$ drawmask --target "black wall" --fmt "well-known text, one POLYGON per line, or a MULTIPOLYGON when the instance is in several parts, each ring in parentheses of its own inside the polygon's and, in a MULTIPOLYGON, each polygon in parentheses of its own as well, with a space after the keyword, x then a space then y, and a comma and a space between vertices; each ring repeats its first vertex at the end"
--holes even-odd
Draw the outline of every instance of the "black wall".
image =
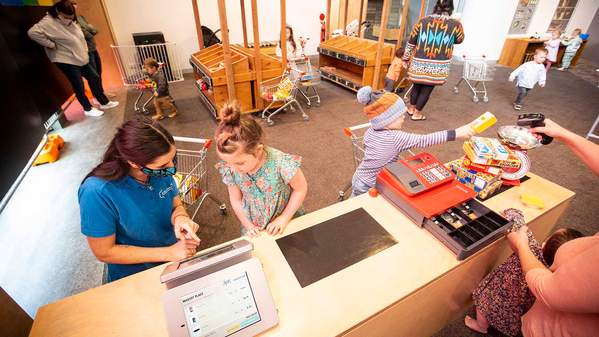
POLYGON ((72 90, 59 70, 48 60, 42 47, 33 42, 27 35, 27 30, 45 15, 48 7, 34 6, 0 6, 0 151, 0 198, 1 200, 24 167, 43 137, 44 131, 43 124, 65 101, 72 94, 72 90))

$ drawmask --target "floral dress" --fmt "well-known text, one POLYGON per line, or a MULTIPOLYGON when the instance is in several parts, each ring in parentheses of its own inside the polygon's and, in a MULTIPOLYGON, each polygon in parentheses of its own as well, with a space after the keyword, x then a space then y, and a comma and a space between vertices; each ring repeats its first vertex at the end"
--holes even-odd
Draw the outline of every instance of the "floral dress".
MULTIPOLYGON (((222 181, 227 185, 236 186, 241 190, 243 207, 246 217, 256 226, 264 228, 273 220, 283 212, 290 198, 292 190, 289 184, 290 180, 295 176, 301 164, 301 157, 284 153, 276 149, 269 147, 265 147, 267 158, 263 165, 253 174, 241 174, 225 164, 224 160, 215 165, 222 177, 222 181)), ((293 217, 301 216, 305 213, 302 206, 293 217)), ((245 234, 245 228, 242 226, 242 234, 245 234)))
MULTIPOLYGON (((507 336, 516 336, 521 331, 521 318, 534 304, 535 298, 527 285, 518 256, 514 253, 484 278, 473 293, 474 306, 485 316, 491 326, 507 336)), ((505 209, 504 214, 507 219, 515 222, 512 231, 517 230, 525 224, 522 212, 516 209, 505 209)), ((528 230, 529 246, 534 255, 545 265, 540 245, 528 230)))

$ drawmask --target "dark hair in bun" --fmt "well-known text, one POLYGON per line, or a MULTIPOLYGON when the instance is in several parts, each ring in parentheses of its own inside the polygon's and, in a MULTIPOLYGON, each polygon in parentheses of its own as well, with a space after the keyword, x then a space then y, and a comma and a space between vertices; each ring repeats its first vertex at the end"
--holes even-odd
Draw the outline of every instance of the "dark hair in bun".
POLYGON ((438 0, 436 4, 433 9, 433 14, 443 15, 447 15, 451 16, 453 12, 454 9, 453 0, 438 0))
POLYGON ((220 116, 221 120, 216 129, 215 136, 216 147, 218 152, 225 154, 232 154, 241 148, 246 153, 253 154, 258 145, 262 144, 263 136, 263 130, 253 117, 241 114, 240 107, 236 101, 231 103, 225 103, 220 110, 220 116))

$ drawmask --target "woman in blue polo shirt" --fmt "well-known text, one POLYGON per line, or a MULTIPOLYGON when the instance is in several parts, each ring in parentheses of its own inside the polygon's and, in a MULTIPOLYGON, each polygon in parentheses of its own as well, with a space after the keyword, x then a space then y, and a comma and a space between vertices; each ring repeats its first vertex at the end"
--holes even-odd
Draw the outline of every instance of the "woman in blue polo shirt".
POLYGON ((94 254, 99 260, 108 264, 108 281, 113 281, 147 269, 164 262, 179 260, 194 255, 201 240, 196 236, 198 225, 189 218, 178 195, 178 189, 172 176, 176 171, 176 149, 173 138, 161 125, 148 119, 137 118, 126 122, 119 128, 104 155, 102 162, 90 172, 79 188, 79 198, 82 233, 87 236, 89 246, 94 254))

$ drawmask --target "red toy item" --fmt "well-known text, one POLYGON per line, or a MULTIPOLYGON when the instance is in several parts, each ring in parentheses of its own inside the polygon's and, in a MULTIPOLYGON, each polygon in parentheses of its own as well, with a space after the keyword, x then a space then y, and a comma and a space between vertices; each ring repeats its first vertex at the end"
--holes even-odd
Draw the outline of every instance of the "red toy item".
POLYGON ((321 32, 320 41, 323 42, 325 41, 326 37, 326 25, 325 16, 322 12, 319 17, 320 18, 321 28, 321 32))
POLYGON ((401 160, 396 163, 391 163, 384 168, 399 182, 398 187, 401 188, 403 193, 412 196, 430 190, 454 180, 456 176, 438 160, 433 155, 423 152, 409 158, 401 160))

